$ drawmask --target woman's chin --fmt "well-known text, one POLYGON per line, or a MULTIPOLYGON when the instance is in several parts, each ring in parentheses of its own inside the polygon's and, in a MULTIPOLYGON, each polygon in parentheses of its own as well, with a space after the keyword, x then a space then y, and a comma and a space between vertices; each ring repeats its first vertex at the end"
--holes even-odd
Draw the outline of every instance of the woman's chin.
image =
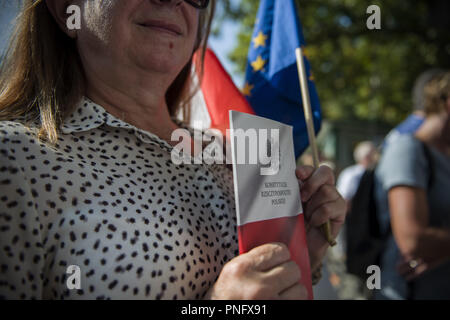
POLYGON ((144 59, 139 63, 139 67, 145 70, 147 70, 153 72, 164 73, 169 74, 179 72, 180 69, 175 68, 173 61, 168 61, 165 59, 150 59, 146 58, 148 59, 144 59))
POLYGON ((140 55, 140 58, 138 58, 138 63, 140 67, 146 69, 158 72, 171 73, 179 73, 180 71, 188 61, 189 57, 183 61, 180 60, 179 56, 178 56, 172 52, 154 52, 157 50, 152 50, 152 52, 144 53, 140 55))

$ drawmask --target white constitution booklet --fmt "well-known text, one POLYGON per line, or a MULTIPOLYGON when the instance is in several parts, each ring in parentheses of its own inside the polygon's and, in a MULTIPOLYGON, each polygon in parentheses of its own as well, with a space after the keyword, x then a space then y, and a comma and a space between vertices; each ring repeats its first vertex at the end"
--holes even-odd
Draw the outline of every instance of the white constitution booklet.
POLYGON ((230 110, 230 132, 233 166, 236 207, 239 225, 267 219, 296 216, 302 212, 298 181, 295 175, 296 163, 294 153, 292 127, 266 118, 230 110))
POLYGON ((289 246, 292 258, 299 266, 303 275, 301 281, 308 290, 310 299, 312 299, 312 290, 310 274, 309 257, 307 248, 302 206, 298 181, 295 174, 296 164, 293 141, 293 127, 262 117, 230 110, 230 138, 232 153, 233 173, 240 253, 244 253, 259 245, 271 242, 282 242, 289 246))

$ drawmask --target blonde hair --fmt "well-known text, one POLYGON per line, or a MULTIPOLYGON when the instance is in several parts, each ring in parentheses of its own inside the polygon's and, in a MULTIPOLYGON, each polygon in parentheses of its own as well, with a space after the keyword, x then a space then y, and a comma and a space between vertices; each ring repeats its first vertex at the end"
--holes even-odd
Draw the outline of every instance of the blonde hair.
MULTIPOLYGON (((65 34, 59 27, 47 7, 44 0, 24 0, 13 31, 10 42, 0 69, 0 120, 15 120, 19 118, 23 119, 25 123, 36 122, 40 124, 40 137, 51 143, 56 143, 59 131, 65 118, 72 112, 83 95, 85 88, 85 80, 82 66, 77 50, 75 41, 65 34)), ((193 56, 166 92, 166 100, 169 107, 169 111, 172 116, 176 115, 181 109, 184 120, 189 121, 190 100, 194 94, 191 85, 191 70, 193 62, 193 56)), ((200 48, 200 54, 196 55, 199 60, 197 65, 202 69, 205 52, 216 2, 213 0, 207 9, 201 11, 195 51, 200 48)))
POLYGON ((439 75, 434 78, 425 86, 424 91, 424 110, 427 115, 438 114, 446 110, 447 110, 447 100, 450 95, 450 72, 446 72, 439 75))

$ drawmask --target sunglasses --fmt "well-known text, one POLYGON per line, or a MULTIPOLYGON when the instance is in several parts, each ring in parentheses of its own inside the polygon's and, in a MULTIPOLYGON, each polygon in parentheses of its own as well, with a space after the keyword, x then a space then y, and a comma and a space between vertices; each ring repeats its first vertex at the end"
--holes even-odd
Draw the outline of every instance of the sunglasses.
POLYGON ((194 7, 198 9, 206 9, 208 7, 209 1, 210 0, 183 0, 194 7))

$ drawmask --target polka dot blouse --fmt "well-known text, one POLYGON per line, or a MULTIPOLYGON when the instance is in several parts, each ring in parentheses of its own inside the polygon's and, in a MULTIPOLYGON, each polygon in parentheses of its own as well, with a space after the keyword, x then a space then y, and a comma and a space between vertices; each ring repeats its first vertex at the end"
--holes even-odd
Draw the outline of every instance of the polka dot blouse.
POLYGON ((151 133, 139 129, 114 117, 98 105, 84 97, 75 111, 65 122, 56 147, 47 145, 36 139, 36 128, 27 128, 18 122, 0 122, 0 298, 15 299, 195 299, 202 298, 218 276, 224 264, 238 253, 232 174, 228 166, 203 164, 175 165, 171 160, 172 146, 151 133), (79 267, 80 289, 70 286, 73 274, 70 265, 79 267))

